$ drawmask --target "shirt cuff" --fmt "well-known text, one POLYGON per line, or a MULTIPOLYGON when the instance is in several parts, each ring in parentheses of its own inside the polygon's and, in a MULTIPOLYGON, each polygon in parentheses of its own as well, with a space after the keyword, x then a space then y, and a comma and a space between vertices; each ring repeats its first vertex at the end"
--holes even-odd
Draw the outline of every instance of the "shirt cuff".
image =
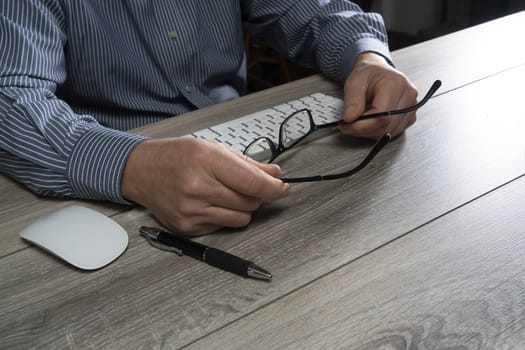
POLYGON ((122 197, 121 190, 121 182, 123 173, 128 157, 135 147, 147 138, 142 136, 102 127, 95 127, 86 132, 79 140, 75 146, 70 158, 67 170, 67 177, 74 192, 78 197, 116 202, 126 204, 131 204, 122 197))
POLYGON ((358 55, 367 52, 372 52, 384 57, 387 62, 393 67, 394 66, 388 47, 381 41, 376 39, 370 38, 362 38, 355 42, 350 46, 343 51, 340 69, 344 82, 348 75, 350 74, 355 60, 358 55))

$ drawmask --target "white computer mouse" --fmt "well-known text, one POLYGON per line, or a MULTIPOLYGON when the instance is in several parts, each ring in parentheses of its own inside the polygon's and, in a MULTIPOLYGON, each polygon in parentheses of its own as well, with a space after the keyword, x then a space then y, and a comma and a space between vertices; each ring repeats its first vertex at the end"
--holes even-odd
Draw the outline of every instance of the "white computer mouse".
POLYGON ((81 269, 90 270, 98 269, 112 262, 124 252, 128 244, 128 235, 122 227, 110 218, 92 209, 76 205, 72 205, 53 212, 46 216, 41 218, 21 231, 20 236, 24 239, 72 264, 72 265, 81 269))

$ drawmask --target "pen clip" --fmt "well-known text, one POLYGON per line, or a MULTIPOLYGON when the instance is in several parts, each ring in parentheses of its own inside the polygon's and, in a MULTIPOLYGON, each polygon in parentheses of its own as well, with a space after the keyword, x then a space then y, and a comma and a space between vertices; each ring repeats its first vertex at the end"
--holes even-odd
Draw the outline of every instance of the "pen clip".
POLYGON ((166 251, 173 252, 179 255, 179 256, 183 256, 184 255, 181 249, 166 245, 160 242, 159 242, 151 236, 150 235, 149 233, 142 230, 141 229, 140 234, 141 236, 145 237, 149 244, 158 249, 166 251))

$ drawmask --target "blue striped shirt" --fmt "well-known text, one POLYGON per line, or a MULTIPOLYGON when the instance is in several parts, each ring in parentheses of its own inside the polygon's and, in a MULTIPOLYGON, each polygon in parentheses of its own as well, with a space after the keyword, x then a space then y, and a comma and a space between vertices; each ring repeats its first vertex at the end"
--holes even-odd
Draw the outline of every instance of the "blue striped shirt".
POLYGON ((353 59, 363 51, 376 51, 389 59, 386 34, 382 20, 377 14, 363 13, 354 3, 344 0, 184 0, 0 0, 0 171, 18 180, 36 193, 49 196, 91 198, 125 203, 120 191, 121 177, 128 155, 144 137, 130 134, 127 130, 236 97, 243 93, 246 79, 246 65, 242 34, 246 31, 258 40, 274 48, 293 61, 308 67, 316 67, 329 77, 342 82, 349 73, 353 59))

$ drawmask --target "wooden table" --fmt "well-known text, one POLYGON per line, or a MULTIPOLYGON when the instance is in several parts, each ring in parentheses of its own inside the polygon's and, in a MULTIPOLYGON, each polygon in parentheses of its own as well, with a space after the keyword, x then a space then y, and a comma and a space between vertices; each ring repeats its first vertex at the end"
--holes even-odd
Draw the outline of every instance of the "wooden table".
MULTIPOLYGON (((102 211, 120 223, 129 233, 129 249, 110 266, 93 272, 82 272, 23 242, 17 232, 38 217, 73 202, 38 198, 6 177, 0 177, 0 349, 117 349, 287 349, 525 349, 525 111, 523 107, 525 72, 525 13, 520 13, 394 52, 395 63, 424 92, 436 78, 444 82, 438 94, 418 112, 418 122, 403 135, 389 144, 365 170, 347 179, 323 183, 295 184, 289 198, 264 205, 254 216, 252 223, 244 230, 224 230, 197 240, 252 260, 270 270, 275 276, 269 283, 245 279, 188 258, 153 249, 138 233, 138 226, 158 224, 145 209, 91 202, 79 202, 102 211)), ((321 77, 314 76, 136 130, 155 137, 177 136, 317 91, 340 95, 339 87, 321 77)), ((325 173, 343 169, 360 160, 371 145, 369 141, 355 140, 335 133, 300 148, 280 164, 287 174, 325 173)))

